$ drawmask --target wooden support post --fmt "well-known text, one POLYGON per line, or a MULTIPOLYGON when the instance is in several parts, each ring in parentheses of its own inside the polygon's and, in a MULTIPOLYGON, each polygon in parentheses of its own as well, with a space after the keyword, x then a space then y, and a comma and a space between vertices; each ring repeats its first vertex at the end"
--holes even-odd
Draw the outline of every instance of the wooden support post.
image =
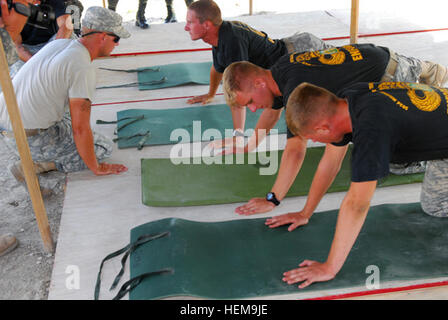
POLYGON ((106 7, 106 0, 102 0, 103 6, 105 9, 106 7))
POLYGON ((34 165, 24 129, 11 79, 9 75, 9 69, 1 38, 0 40, 0 84, 2 88, 8 112, 13 130, 25 177, 26 182, 32 203, 41 237, 43 241, 43 245, 46 252, 53 253, 54 247, 45 207, 42 197, 38 180, 34 170, 34 165))
POLYGON ((252 15, 253 13, 253 0, 249 0, 249 15, 252 15))
POLYGON ((351 10, 351 15, 350 34, 350 43, 355 44, 353 43, 357 43, 358 37, 358 28, 359 8, 359 0, 352 0, 351 5, 352 5, 351 10))

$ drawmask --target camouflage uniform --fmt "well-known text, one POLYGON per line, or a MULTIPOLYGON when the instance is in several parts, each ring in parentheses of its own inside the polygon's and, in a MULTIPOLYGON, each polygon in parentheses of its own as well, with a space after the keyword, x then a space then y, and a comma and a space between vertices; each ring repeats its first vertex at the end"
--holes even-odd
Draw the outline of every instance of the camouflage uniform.
POLYGON ((448 68, 439 64, 427 61, 422 61, 418 59, 401 55, 390 50, 390 63, 393 61, 396 67, 394 74, 386 73, 380 81, 409 82, 414 82, 423 83, 432 86, 443 86, 448 79, 448 68))
MULTIPOLYGON (((145 11, 147 4, 147 0, 139 0, 137 15, 137 18, 145 15, 145 11)), ((108 9, 113 10, 111 11, 116 11, 117 3, 118 5, 119 0, 108 0, 108 9)))
MULTIPOLYGON (((172 8, 172 6, 173 0, 165 0, 167 6, 168 8, 168 6, 172 8)), ((185 0, 185 3, 187 7, 193 3, 193 0, 185 0)))
MULTIPOLYGON (((174 10, 172 6, 173 2, 173 0, 165 0, 165 1, 167 8, 167 16, 165 20, 165 23, 170 23, 177 22, 177 21, 174 10)), ((192 2, 193 4, 193 0, 185 0, 185 3, 188 9, 192 2)))
POLYGON ((138 9, 136 16, 137 20, 146 20, 145 17, 145 12, 147 5, 147 0, 139 0, 138 9))
MULTIPOLYGON (((74 140, 71 119, 67 106, 64 111, 65 113, 61 120, 57 119, 55 124, 45 129, 27 129, 28 142, 34 163, 55 163, 57 171, 64 172, 71 172, 83 170, 87 168, 79 154, 74 140)), ((113 33, 123 38, 128 38, 130 35, 128 31, 123 28, 121 16, 101 7, 90 7, 87 11, 82 22, 85 27, 89 29, 113 33)), ((92 132, 94 144, 94 151, 98 161, 100 161, 110 156, 113 148, 113 141, 100 134, 92 132)), ((5 143, 17 154, 15 139, 10 131, 2 134, 5 138, 5 143)))
MULTIPOLYGON (((19 59, 14 42, 12 40, 8 32, 4 28, 0 28, 0 35, 2 42, 4 51, 6 55, 7 62, 10 69, 11 70, 12 65, 14 65, 19 59)), ((0 86, 0 93, 2 92, 2 88, 0 86)))
POLYGON ((4 52, 5 52, 8 64, 10 66, 16 62, 19 59, 14 43, 11 38, 8 32, 4 28, 0 28, 0 35, 3 45, 4 52))
POLYGON ((401 55, 390 50, 390 59, 395 60, 396 64, 396 69, 394 75, 390 75, 384 74, 382 81, 405 82, 418 82, 422 69, 420 60, 412 57, 408 57, 401 55))
POLYGON ((428 161, 424 180, 422 185, 421 196, 421 204, 424 211, 428 214, 437 217, 448 217, 448 159, 443 159, 441 160, 428 161))
MULTIPOLYGON (((427 79, 422 79, 422 71, 424 63, 420 60, 412 57, 407 57, 396 53, 390 50, 390 60, 386 72, 381 81, 404 82, 418 82, 436 86, 439 84, 434 77, 431 81, 427 81, 427 79), (396 65, 395 70, 392 70, 393 75, 388 68, 392 64, 396 65)), ((400 164, 390 164, 390 172, 397 175, 401 175, 425 172, 426 166, 426 162, 424 161, 419 162, 400 164)), ((432 63, 427 62, 434 66, 442 66, 432 63)))
POLYGON ((306 32, 298 32, 293 35, 289 37, 281 39, 285 44, 288 53, 297 52, 324 50, 333 47, 330 45, 325 43, 324 41, 310 33, 306 32))
MULTIPOLYGON (((421 198, 421 204, 423 209, 427 214, 438 217, 448 217, 448 159, 445 160, 425 161, 407 164, 390 164, 390 171, 395 174, 407 174, 412 173, 425 172, 424 181, 422 185, 421 198)), ((433 77, 430 82, 428 79, 422 79, 423 76, 422 71, 424 64, 430 64, 434 66, 439 70, 446 67, 429 62, 423 62, 419 59, 407 57, 395 53, 391 53, 391 58, 396 59, 397 67, 394 75, 390 77, 391 81, 418 82, 436 86, 440 84, 440 78, 433 77)))
POLYGON ((113 11, 115 11, 119 0, 108 0, 108 9, 109 9, 113 11))
MULTIPOLYGON (((137 26, 139 22, 144 23, 142 22, 146 23, 145 12, 147 5, 147 0, 139 0, 137 14, 136 13, 137 26)), ((116 11, 116 8, 119 0, 108 0, 108 9, 113 10, 111 11, 116 11)))
MULTIPOLYGON (((28 142, 33 160, 35 162, 54 162, 58 171, 66 173, 79 171, 87 169, 87 167, 79 154, 73 137, 70 113, 66 113, 62 120, 47 129, 39 129, 38 134, 28 137, 28 142)), ((108 138, 98 133, 92 131, 94 143, 94 151, 99 162, 104 159, 110 157, 113 147, 113 142, 108 138)), ((10 149, 18 155, 15 139, 10 135, 5 135, 5 142, 10 149)))

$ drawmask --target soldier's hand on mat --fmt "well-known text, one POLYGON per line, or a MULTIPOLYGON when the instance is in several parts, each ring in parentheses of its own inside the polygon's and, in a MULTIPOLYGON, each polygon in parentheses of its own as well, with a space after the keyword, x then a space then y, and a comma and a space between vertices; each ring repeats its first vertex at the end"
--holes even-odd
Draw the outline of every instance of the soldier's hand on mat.
POLYGON ((207 147, 213 149, 221 149, 233 144, 233 137, 230 137, 228 138, 216 140, 213 141, 208 144, 207 147))
POLYGON ((242 206, 236 208, 235 211, 237 214, 244 215, 249 215, 268 212, 272 210, 275 206, 272 202, 268 201, 264 198, 253 198, 246 204, 242 206))
POLYGON ((269 226, 270 228, 274 228, 287 224, 292 224, 288 227, 288 231, 292 231, 298 227, 301 226, 305 225, 309 222, 309 218, 308 217, 304 215, 302 211, 298 212, 289 213, 266 219, 265 225, 269 226))
POLYGON ((244 137, 236 136, 238 137, 228 138, 226 139, 231 139, 229 143, 226 142, 225 149, 220 153, 224 155, 228 154, 247 153, 247 145, 245 145, 245 142, 244 137))
POLYGON ((246 146, 244 144, 244 137, 230 137, 224 139, 212 141, 206 147, 214 150, 223 149, 225 149, 218 153, 219 155, 224 154, 242 153, 247 152, 246 146))
POLYGON ((321 263, 314 261, 308 260, 304 260, 299 266, 299 268, 288 271, 283 274, 283 281, 292 284, 302 282, 298 287, 301 289, 306 287, 315 282, 321 282, 330 280, 335 277, 335 273, 330 266, 326 263, 321 263))
POLYGON ((98 167, 94 172, 96 175, 100 175, 117 174, 127 171, 129 169, 125 166, 120 164, 111 164, 103 162, 104 163, 100 163, 98 167))
POLYGON ((203 105, 210 103, 213 100, 214 96, 214 95, 205 94, 203 95, 195 96, 187 101, 187 103, 191 104, 200 103, 203 105))
POLYGON ((225 155, 231 154, 246 153, 247 151, 246 147, 244 146, 240 147, 236 146, 234 147, 230 147, 223 150, 220 154, 225 155))

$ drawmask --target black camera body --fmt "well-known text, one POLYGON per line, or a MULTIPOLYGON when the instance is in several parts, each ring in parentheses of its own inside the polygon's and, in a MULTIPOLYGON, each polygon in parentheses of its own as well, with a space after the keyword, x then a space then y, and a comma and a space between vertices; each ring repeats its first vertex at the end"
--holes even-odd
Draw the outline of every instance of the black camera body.
MULTIPOLYGON (((38 28, 47 29, 51 27, 56 20, 55 13, 53 9, 50 5, 46 4, 46 0, 41 0, 41 5, 25 5, 21 3, 14 3, 13 0, 7 0, 8 10, 14 9, 18 13, 28 17, 27 24, 34 26, 38 28)), ((0 17, 1 15, 1 7, 0 9, 0 17)))
POLYGON ((54 9, 50 5, 46 4, 46 0, 41 0, 40 5, 30 5, 31 12, 27 23, 36 27, 41 28, 47 29, 52 26, 56 19, 54 9))

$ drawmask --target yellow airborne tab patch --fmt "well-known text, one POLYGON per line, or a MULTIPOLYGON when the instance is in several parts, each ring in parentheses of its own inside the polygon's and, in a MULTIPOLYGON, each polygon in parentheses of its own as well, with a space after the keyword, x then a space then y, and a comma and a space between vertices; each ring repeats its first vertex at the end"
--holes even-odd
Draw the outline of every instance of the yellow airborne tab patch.
POLYGON ((363 60, 363 57, 359 49, 351 45, 347 45, 342 47, 349 52, 351 56, 353 61, 356 61, 363 60))

